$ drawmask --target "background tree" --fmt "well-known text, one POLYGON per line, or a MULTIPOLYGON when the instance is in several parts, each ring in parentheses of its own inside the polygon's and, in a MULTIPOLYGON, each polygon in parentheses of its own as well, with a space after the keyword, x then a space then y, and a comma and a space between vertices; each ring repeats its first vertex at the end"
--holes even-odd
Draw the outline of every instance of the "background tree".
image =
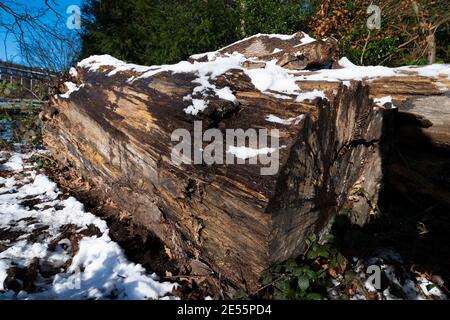
POLYGON ((183 2, 174 0, 134 0, 125 2, 116 0, 104 0, 100 3, 94 0, 88 0, 83 8, 84 26, 82 38, 83 57, 93 54, 107 53, 124 60, 142 64, 151 64, 172 63, 185 58, 194 53, 198 53, 215 49, 239 39, 238 28, 239 22, 233 1, 213 0, 188 0, 183 2))
POLYGON ((290 34, 300 30, 311 33, 317 38, 333 36, 339 40, 342 53, 355 63, 370 65, 384 64, 390 66, 409 64, 421 64, 448 61, 450 49, 449 22, 450 2, 446 0, 392 0, 376 1, 354 0, 198 0, 177 1, 173 0, 132 0, 128 1, 112 0, 87 0, 83 10, 84 24, 82 41, 84 57, 94 54, 107 53, 124 60, 145 65, 171 63, 185 59, 191 54, 215 50, 242 38, 258 33, 277 33, 290 34), (381 9, 381 30, 368 30, 366 23, 368 18, 367 9, 370 4, 378 5, 381 9))
POLYGON ((309 25, 317 36, 333 36, 339 39, 343 54, 350 58, 354 63, 378 65, 376 64, 384 64, 393 66, 407 64, 420 64, 449 61, 449 22, 450 2, 446 0, 429 1, 425 0, 395 0, 375 1, 323 0, 309 25), (370 31, 365 24, 368 18, 367 7, 371 4, 378 5, 381 9, 381 29, 370 31))
POLYGON ((272 33, 291 34, 298 31, 308 31, 308 23, 317 6, 320 1, 308 0, 239 0, 239 4, 241 24, 241 36, 250 36, 259 33, 272 33))
POLYGON ((186 58, 192 54, 215 50, 242 38, 257 33, 291 33, 306 29, 308 18, 313 12, 313 1, 299 0, 190 0, 183 1, 169 0, 132 0, 128 1, 110 0, 104 0, 100 2, 95 0, 88 0, 83 8, 84 26, 82 39, 83 57, 95 54, 107 53, 124 60, 141 64, 153 64, 172 63, 186 58))
POLYGON ((54 0, 46 0, 43 6, 25 5, 21 2, 10 0, 2 0, 0 3, 0 28, 3 29, 5 36, 5 42, 8 37, 13 37, 20 50, 20 56, 25 63, 31 67, 39 67, 51 72, 59 72, 67 70, 73 63, 75 58, 79 56, 79 42, 78 35, 66 28, 66 17, 63 17, 58 11, 58 3, 54 0))

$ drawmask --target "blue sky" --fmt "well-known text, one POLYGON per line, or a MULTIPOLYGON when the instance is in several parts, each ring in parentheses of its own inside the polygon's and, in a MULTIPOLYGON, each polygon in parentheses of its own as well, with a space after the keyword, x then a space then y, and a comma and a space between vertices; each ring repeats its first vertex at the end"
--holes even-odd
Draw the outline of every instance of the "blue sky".
MULTIPOLYGON (((20 54, 20 52, 13 36, 6 36, 7 34, 6 29, 0 26, 0 60, 11 60, 17 63, 24 63, 23 58, 20 54)), ((70 5, 76 5, 80 6, 83 0, 55 0, 56 6, 54 6, 55 10, 63 17, 58 21, 56 14, 49 12, 42 20, 45 24, 52 25, 57 24, 63 28, 65 27, 66 19, 70 16, 65 12, 70 5)), ((45 0, 16 0, 14 1, 20 5, 16 9, 20 11, 24 7, 32 9, 39 9, 45 7, 45 0)), ((10 17, 5 14, 1 9, 0 11, 0 21, 9 21, 10 17)), ((76 35, 76 31, 72 31, 75 35, 76 35)))

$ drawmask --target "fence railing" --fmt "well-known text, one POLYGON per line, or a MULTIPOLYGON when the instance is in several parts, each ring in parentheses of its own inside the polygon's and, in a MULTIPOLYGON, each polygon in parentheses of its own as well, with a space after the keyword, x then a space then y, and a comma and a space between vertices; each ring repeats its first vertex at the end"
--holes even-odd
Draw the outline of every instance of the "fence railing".
POLYGON ((33 99, 10 99, 0 98, 0 110, 26 112, 40 109, 48 102, 46 101, 39 100, 33 99))
POLYGON ((22 87, 23 91, 27 91, 32 92, 38 91, 40 93, 46 94, 50 93, 51 88, 53 80, 57 80, 58 76, 56 74, 42 70, 41 71, 26 67, 17 65, 7 64, 0 62, 0 81, 18 84, 22 87))

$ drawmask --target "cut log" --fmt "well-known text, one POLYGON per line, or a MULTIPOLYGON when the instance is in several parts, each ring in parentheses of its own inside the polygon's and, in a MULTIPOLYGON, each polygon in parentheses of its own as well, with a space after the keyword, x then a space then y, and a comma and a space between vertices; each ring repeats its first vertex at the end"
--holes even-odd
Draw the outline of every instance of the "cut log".
POLYGON ((376 99, 382 98, 388 96, 391 98, 393 104, 398 107, 399 112, 398 135, 399 139, 413 147, 419 144, 426 146, 440 148, 450 151, 450 95, 449 97, 450 86, 449 75, 443 75, 433 78, 416 75, 410 73, 410 75, 402 77, 386 77, 368 82, 371 96, 376 99))
MULTIPOLYGON (((321 236, 327 231, 331 220, 343 205, 352 206, 353 222, 364 224, 376 209, 377 198, 382 181, 381 144, 390 115, 396 110, 376 106, 370 97, 368 85, 360 81, 342 82, 301 79, 291 74, 289 70, 272 61, 228 52, 238 51, 245 41, 212 54, 195 56, 189 61, 170 66, 143 67, 127 64, 108 56, 93 56, 79 63, 76 71, 72 70, 72 82, 66 82, 67 91, 53 98, 45 116, 44 142, 56 160, 69 165, 73 173, 81 176, 102 192, 102 197, 111 201, 130 216, 135 224, 143 226, 162 240, 180 265, 191 266, 201 264, 209 267, 214 276, 252 293, 258 286, 259 274, 272 264, 297 256, 305 251, 307 238, 313 234, 321 236), (201 129, 200 141, 190 149, 194 155, 207 151, 211 141, 202 141, 202 133, 213 128, 224 146, 224 156, 233 159, 233 163, 197 164, 187 155, 174 154, 174 148, 180 142, 170 139, 176 130, 196 135, 195 127, 201 129), (258 137, 268 136, 270 144, 254 146, 242 141, 230 144, 226 137, 226 129, 257 130, 258 137), (240 159, 250 157, 254 160, 258 154, 266 154, 271 163, 235 163, 240 159), (264 174, 273 165, 277 170, 264 174)), ((280 45, 289 39, 275 37, 276 47, 288 54, 293 47, 280 45)), ((260 40, 265 43, 271 37, 266 36, 260 40)))

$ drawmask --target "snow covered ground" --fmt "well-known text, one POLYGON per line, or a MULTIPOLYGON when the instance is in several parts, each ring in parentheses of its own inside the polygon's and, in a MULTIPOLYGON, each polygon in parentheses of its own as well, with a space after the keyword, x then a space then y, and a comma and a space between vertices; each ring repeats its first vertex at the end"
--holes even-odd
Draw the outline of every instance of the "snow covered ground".
POLYGON ((156 274, 148 274, 142 266, 128 261, 122 249, 109 236, 106 222, 90 213, 85 211, 82 204, 74 198, 62 193, 54 182, 34 168, 31 162, 32 153, 23 154, 0 151, 0 299, 176 299, 170 295, 176 284, 160 281, 156 274))
POLYGON ((351 292, 350 300, 426 300, 447 300, 448 298, 439 285, 443 286, 443 280, 438 276, 431 277, 427 274, 413 273, 412 270, 406 270, 404 261, 398 253, 391 249, 379 249, 370 257, 366 259, 362 259, 355 257, 350 271, 354 276, 351 284, 361 284, 349 287, 344 275, 339 275, 331 281, 331 285, 327 290, 329 299, 339 299, 340 294, 351 292), (379 282, 375 279, 379 277, 379 282))

